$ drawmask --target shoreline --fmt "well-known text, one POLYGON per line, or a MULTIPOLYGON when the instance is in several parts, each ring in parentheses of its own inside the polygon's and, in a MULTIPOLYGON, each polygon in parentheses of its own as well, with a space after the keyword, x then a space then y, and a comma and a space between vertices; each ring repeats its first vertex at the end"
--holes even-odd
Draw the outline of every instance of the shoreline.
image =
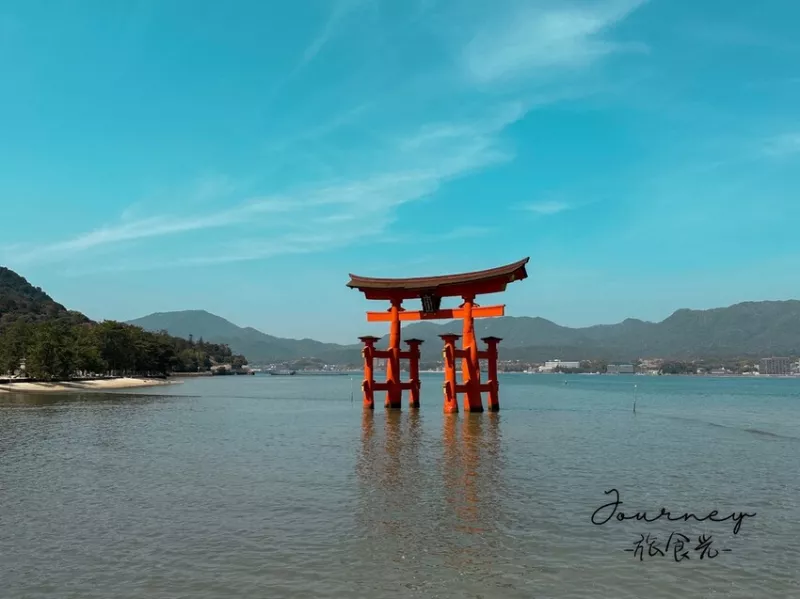
POLYGON ((38 382, 22 381, 16 382, 0 383, 0 395, 12 393, 73 392, 100 391, 169 385, 181 382, 166 379, 122 377, 118 378, 111 378, 74 381, 38 382))

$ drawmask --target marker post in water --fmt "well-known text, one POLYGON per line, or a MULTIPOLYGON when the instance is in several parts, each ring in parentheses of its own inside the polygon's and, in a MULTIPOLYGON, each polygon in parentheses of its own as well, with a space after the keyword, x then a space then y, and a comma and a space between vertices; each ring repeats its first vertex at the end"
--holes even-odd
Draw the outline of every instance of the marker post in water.
POLYGON ((635 415, 636 411, 637 391, 638 385, 635 384, 634 387, 634 395, 633 412, 635 415))

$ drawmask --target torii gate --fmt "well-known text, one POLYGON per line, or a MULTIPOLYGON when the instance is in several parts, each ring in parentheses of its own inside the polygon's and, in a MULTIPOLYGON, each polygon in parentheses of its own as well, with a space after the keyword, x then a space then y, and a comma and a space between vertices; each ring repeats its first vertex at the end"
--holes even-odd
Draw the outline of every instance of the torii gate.
POLYGON ((474 331, 474 318, 504 316, 504 305, 479 306, 474 302, 477 295, 505 291, 508 283, 527 278, 526 266, 529 257, 518 262, 489 270, 451 275, 398 279, 363 277, 351 274, 347 286, 363 292, 367 300, 388 300, 391 306, 387 312, 367 312, 367 322, 390 322, 389 346, 387 350, 379 350, 374 347, 379 338, 371 336, 359 337, 364 345, 362 352, 364 359, 363 404, 365 409, 374 409, 374 391, 386 391, 385 408, 401 409, 403 390, 410 390, 410 407, 419 408, 420 381, 419 374, 420 346, 423 340, 406 339, 409 349, 405 351, 400 350, 400 321, 409 321, 463 318, 462 349, 455 348, 459 335, 450 334, 440 335, 444 342, 445 373, 444 394, 444 413, 458 412, 457 393, 464 393, 464 410, 468 412, 483 412, 481 392, 488 391, 488 411, 499 411, 499 386, 497 378, 497 348, 500 338, 488 337, 482 339, 487 345, 486 350, 479 350, 474 331), (373 362, 376 357, 387 359, 387 382, 375 382, 373 374, 373 362), (440 304, 442 297, 461 297, 464 301, 457 309, 441 309, 440 304), (402 301, 412 299, 422 299, 422 311, 407 311, 402 308, 402 301), (483 385, 480 381, 479 359, 488 359, 488 382, 483 385), (409 359, 409 382, 400 381, 400 359, 409 359), (462 384, 457 383, 455 360, 461 358, 462 384))

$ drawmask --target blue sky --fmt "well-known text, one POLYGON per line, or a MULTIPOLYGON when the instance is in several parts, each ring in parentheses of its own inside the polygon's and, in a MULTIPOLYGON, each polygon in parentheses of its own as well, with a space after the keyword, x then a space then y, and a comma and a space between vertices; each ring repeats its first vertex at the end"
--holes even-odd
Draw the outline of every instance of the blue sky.
POLYGON ((800 37, 800 3, 788 0, 755 3, 714 0, 485 1, 465 0, 337 0, 297 2, 58 1, 6 0, 0 7, 0 259, 66 305, 95 318, 131 319, 154 311, 201 308, 275 335, 346 342, 377 329, 364 323, 364 309, 380 309, 344 286, 350 273, 380 276, 415 276, 486 268, 531 256, 529 278, 497 298, 511 315, 538 315, 572 327, 634 318, 661 320, 680 307, 707 308, 749 300, 800 298, 800 234, 800 37))

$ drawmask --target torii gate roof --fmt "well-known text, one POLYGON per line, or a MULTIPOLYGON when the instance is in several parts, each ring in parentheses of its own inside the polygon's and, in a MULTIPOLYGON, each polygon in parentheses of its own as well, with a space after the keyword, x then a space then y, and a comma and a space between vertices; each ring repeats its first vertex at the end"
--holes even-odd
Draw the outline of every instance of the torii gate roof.
POLYGON ((420 298, 424 295, 430 294, 440 297, 457 297, 467 294, 484 294, 504 291, 508 283, 527 278, 525 266, 529 261, 529 256, 518 262, 486 270, 447 275, 410 278, 377 278, 357 276, 351 273, 347 286, 365 293, 365 298, 376 300, 420 298))

